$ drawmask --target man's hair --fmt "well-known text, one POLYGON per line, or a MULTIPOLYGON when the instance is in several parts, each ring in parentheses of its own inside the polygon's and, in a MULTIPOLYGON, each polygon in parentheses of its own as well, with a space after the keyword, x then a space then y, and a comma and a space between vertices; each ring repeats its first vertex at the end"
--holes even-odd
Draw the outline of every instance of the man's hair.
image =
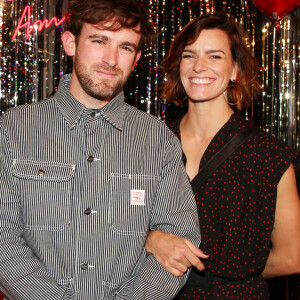
POLYGON ((154 33, 153 28, 148 19, 148 17, 144 9, 137 0, 69 0, 67 6, 65 14, 67 17, 65 24, 65 30, 70 31, 76 38, 78 40, 84 23, 103 26, 107 30, 117 31, 122 28, 129 28, 137 31, 136 27, 139 27, 139 31, 141 34, 141 39, 138 46, 138 50, 143 48, 145 44, 151 40, 154 33), (106 26, 106 22, 112 22, 110 26, 106 26))
POLYGON ((180 65, 183 51, 186 46, 194 43, 203 29, 219 29, 223 31, 227 34, 230 44, 232 57, 237 67, 237 77, 234 85, 229 85, 227 92, 228 103, 235 104, 238 110, 250 107, 255 94, 260 88, 257 78, 258 67, 256 61, 245 44, 244 35, 244 31, 233 21, 223 13, 216 13, 200 16, 193 20, 184 27, 176 36, 170 48, 169 54, 164 63, 164 71, 167 75, 167 80, 164 84, 162 94, 169 101, 179 104, 183 103, 188 98, 180 79, 180 65))

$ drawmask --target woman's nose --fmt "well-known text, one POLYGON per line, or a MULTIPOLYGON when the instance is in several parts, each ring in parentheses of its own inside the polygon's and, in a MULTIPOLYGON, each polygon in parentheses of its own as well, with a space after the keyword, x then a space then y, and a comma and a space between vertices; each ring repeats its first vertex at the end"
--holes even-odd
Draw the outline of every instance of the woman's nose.
POLYGON ((198 57, 195 62, 194 67, 194 71, 196 72, 200 72, 207 69, 207 65, 206 60, 200 57, 198 57))

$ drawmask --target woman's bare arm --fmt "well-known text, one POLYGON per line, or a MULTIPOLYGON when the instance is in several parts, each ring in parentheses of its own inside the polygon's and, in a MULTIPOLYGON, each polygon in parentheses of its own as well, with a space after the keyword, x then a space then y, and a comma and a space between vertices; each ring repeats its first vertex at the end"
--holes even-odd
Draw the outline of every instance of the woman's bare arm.
POLYGON ((295 273, 300 273, 300 204, 297 190, 294 170, 292 165, 291 165, 283 175, 277 187, 277 195, 275 216, 275 220, 271 238, 272 248, 262 275, 266 278, 271 278, 271 277, 287 275, 295 273))

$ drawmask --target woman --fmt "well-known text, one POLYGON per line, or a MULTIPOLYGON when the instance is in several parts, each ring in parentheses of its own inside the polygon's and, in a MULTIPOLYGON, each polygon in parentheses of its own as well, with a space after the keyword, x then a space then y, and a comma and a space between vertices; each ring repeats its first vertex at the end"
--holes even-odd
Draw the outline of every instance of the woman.
POLYGON ((197 204, 202 238, 201 249, 207 256, 187 241, 175 236, 157 231, 150 232, 146 245, 147 252, 154 255, 159 262, 170 272, 177 276, 182 275, 190 266, 194 266, 187 284, 181 292, 177 299, 269 299, 264 278, 300 272, 300 208, 293 163, 299 153, 259 129, 219 166, 200 187, 196 188, 193 181, 203 167, 230 139, 251 126, 236 111, 250 107, 253 97, 252 93, 260 89, 256 79, 256 63, 245 45, 242 32, 235 23, 222 13, 216 13, 199 17, 191 22, 176 36, 164 65, 167 78, 163 91, 164 96, 169 100, 179 103, 188 100, 188 111, 183 118, 172 123, 170 127, 181 141, 185 166, 193 188, 197 204))

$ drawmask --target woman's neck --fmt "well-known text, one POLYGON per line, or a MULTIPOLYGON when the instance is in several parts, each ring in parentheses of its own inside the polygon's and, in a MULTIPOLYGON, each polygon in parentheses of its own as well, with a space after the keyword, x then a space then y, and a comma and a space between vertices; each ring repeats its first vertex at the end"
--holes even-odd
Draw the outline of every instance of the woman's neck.
POLYGON ((215 135, 220 129, 229 119, 233 113, 233 111, 229 105, 224 101, 224 103, 216 102, 215 103, 209 102, 200 103, 190 101, 187 114, 184 117, 181 123, 180 127, 180 131, 184 131, 189 137, 191 135, 199 139, 203 139, 215 136, 215 135))
POLYGON ((233 110, 226 104, 219 103, 219 105, 212 105, 212 103, 192 103, 189 103, 188 111, 182 120, 180 126, 181 140, 183 152, 185 153, 186 159, 186 171, 191 181, 194 178, 198 172, 201 159, 205 152, 211 141, 224 124, 228 121, 233 112, 233 110))

